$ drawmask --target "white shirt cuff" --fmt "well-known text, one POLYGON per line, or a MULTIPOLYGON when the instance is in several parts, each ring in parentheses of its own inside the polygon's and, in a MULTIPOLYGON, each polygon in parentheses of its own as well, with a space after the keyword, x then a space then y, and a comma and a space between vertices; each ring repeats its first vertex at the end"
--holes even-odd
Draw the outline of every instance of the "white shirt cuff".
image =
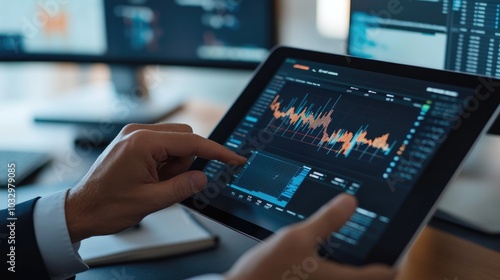
POLYGON ((33 215, 34 221, 34 227, 36 238, 40 252, 46 267, 52 280, 68 279, 77 273, 88 269, 88 266, 82 260, 77 251, 81 243, 72 244, 70 239, 65 216, 65 202, 68 189, 54 194, 41 198, 36 202, 33 215))
POLYGON ((187 279, 185 280, 225 280, 226 278, 221 275, 217 274, 206 274, 208 275, 203 275, 187 279))

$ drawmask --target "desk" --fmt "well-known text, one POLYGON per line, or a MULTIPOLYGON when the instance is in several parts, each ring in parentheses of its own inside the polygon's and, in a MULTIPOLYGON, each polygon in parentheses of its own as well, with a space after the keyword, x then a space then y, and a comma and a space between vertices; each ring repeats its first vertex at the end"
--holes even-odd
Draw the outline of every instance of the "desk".
POLYGON ((428 279, 432 279, 441 280, 446 279, 453 280, 476 279, 500 279, 500 253, 488 249, 441 231, 437 229, 427 226, 417 240, 401 265, 401 274, 399 279, 417 280, 428 279))
MULTIPOLYGON (((431 279, 442 280, 487 279, 500 279, 500 254, 493 251, 428 226, 423 232, 411 250, 402 264, 399 279, 407 279, 424 280, 431 279)), ((221 242, 216 249, 171 258, 94 268, 78 275, 76 279, 132 279, 136 280, 145 279, 182 279, 192 276, 206 273, 226 271, 240 255, 257 243, 250 239, 205 218, 197 216, 201 222, 221 237, 221 242)), ((179 122, 191 124, 196 133, 207 136, 227 108, 226 104, 221 105, 193 99, 177 114, 167 118, 165 122, 179 122)), ((37 194, 55 191, 61 187, 60 179, 55 180, 51 170, 42 181, 50 185, 38 189, 37 194), (59 182, 58 186, 49 184, 59 182)), ((81 177, 88 165, 83 163, 72 169, 73 178, 81 177)), ((30 194, 23 195, 23 190, 19 187, 20 200, 30 199, 30 194)), ((60 158, 56 159, 55 163, 64 163, 67 156, 63 152, 60 158)), ((71 144, 65 142, 59 139, 63 148, 71 144)))

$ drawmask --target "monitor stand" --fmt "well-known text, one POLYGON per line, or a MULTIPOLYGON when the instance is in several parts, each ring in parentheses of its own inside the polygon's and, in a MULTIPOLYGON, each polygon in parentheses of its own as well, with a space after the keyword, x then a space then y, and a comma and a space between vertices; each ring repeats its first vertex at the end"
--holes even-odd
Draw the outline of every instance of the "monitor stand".
POLYGON ((500 234, 500 228, 500 136, 492 135, 486 135, 476 147, 466 163, 462 172, 449 188, 439 205, 438 210, 442 212, 438 217, 449 216, 444 219, 490 234, 500 234))
POLYGON ((96 85, 90 85, 78 88, 73 92, 65 96, 54 98, 45 103, 40 105, 35 109, 34 118, 36 122, 66 123, 90 126, 112 126, 122 127, 129 123, 153 123, 159 121, 165 116, 179 108, 185 102, 185 94, 181 92, 163 92, 161 86, 161 75, 158 68, 141 66, 117 65, 110 65, 111 83, 96 85))

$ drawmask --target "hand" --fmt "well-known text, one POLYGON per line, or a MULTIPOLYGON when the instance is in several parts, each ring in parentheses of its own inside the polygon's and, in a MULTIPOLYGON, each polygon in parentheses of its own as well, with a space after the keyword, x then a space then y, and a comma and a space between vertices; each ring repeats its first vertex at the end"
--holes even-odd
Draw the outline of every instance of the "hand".
POLYGON ((252 249, 242 256, 226 275, 228 280, 278 279, 288 280, 317 279, 329 279, 342 280, 352 279, 387 280, 395 278, 396 272, 385 266, 375 265, 364 267, 354 267, 338 264, 332 261, 326 260, 317 253, 318 240, 326 240, 332 231, 339 230, 356 210, 356 201, 354 197, 346 195, 340 195, 324 206, 306 221, 290 226, 279 231, 267 240, 252 249))
POLYGON ((204 173, 200 171, 186 171, 190 166, 195 156, 207 159, 212 159, 235 165, 243 165, 247 160, 213 141, 205 139, 192 133, 192 128, 186 125, 174 124, 140 125, 135 124, 126 126, 100 156, 88 172, 75 188, 70 190, 65 205, 66 219, 70 237, 73 243, 92 236, 99 235, 112 234, 137 224, 147 215, 181 201, 202 190, 208 181, 204 173))

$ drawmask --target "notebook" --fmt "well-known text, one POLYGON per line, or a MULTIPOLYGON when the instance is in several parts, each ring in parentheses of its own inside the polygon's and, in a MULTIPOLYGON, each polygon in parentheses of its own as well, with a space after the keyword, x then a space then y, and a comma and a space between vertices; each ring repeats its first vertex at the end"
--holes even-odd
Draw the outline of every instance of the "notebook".
POLYGON ((217 237, 208 231, 197 222, 193 218, 188 212, 178 205, 175 205, 149 215, 142 220, 138 228, 128 229, 124 231, 113 235, 93 237, 82 241, 79 251, 81 258, 90 266, 94 266, 141 260, 164 257, 211 248, 217 244, 217 237))

